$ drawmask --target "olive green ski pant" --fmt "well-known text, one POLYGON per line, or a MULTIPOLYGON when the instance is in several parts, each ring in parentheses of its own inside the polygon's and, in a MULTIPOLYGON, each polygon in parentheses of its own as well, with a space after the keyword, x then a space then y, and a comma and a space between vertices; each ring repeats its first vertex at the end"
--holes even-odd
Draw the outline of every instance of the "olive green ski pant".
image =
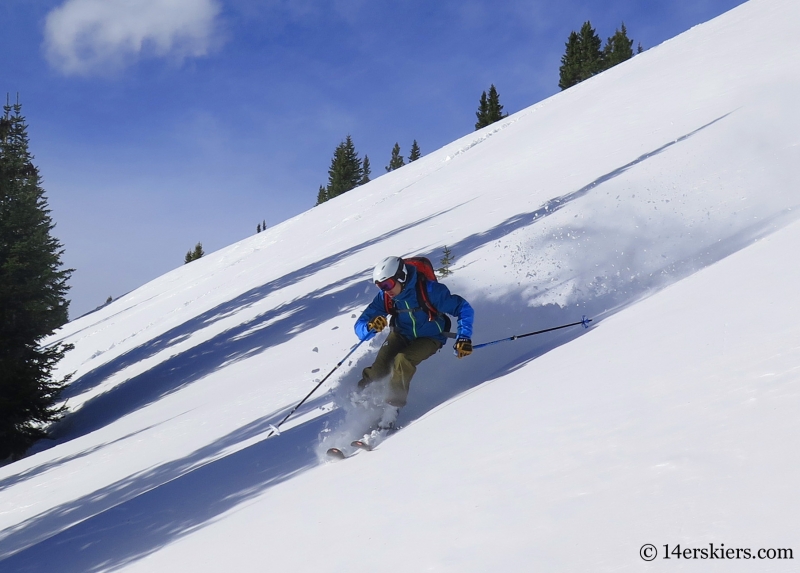
POLYGON ((362 377, 358 387, 363 388, 373 382, 383 379, 391 374, 390 383, 390 394, 387 401, 391 406, 401 407, 405 406, 410 386, 410 382, 419 364, 437 352, 443 346, 433 338, 418 338, 409 340, 395 332, 390 332, 386 340, 380 349, 373 364, 363 370, 362 377))

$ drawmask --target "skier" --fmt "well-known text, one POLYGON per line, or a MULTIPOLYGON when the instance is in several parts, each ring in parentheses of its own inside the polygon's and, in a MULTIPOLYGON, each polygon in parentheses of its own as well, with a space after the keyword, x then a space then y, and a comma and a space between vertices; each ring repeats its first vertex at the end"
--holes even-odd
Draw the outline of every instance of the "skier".
POLYGON ((446 341, 450 325, 448 314, 458 318, 456 340, 453 348, 459 359, 473 353, 471 340, 474 311, 468 302, 460 296, 452 294, 444 284, 437 282, 430 261, 422 257, 403 259, 392 256, 383 260, 374 268, 372 280, 381 291, 365 309, 354 325, 356 335, 362 340, 369 340, 389 325, 390 331, 373 364, 364 369, 358 387, 363 389, 372 383, 390 376, 387 405, 378 424, 378 430, 388 431, 392 428, 400 408, 406 404, 410 383, 418 365, 441 349, 446 341), (391 322, 387 322, 386 315, 391 315, 391 322))

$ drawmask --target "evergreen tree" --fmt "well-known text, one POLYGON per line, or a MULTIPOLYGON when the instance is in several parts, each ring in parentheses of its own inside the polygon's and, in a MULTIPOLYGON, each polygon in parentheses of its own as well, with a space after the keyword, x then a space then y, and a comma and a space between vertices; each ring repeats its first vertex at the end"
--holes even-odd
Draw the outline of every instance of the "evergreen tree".
POLYGON ((320 185, 318 193, 316 205, 320 205, 328 200, 327 191, 325 187, 321 185, 320 185))
POLYGON ((483 91, 479 103, 479 108, 476 114, 477 120, 478 120, 475 124, 475 130, 478 130, 490 124, 488 120, 489 106, 487 96, 485 91, 483 91))
POLYGON ((195 247, 193 251, 191 250, 186 253, 185 258, 185 264, 186 264, 203 257, 205 253, 200 242, 198 242, 195 247))
POLYGON ((388 166, 385 167, 386 171, 389 172, 399 168, 405 165, 404 159, 400 153, 400 148, 399 143, 395 143, 392 152, 391 158, 388 166))
POLYGON ((621 29, 616 30, 614 35, 608 38, 606 45, 603 50, 604 69, 608 69, 616 65, 633 57, 633 40, 628 38, 625 25, 622 22, 621 29))
POLYGON ((492 84, 489 91, 488 100, 488 117, 490 124, 500 120, 508 116, 508 114, 503 112, 503 107, 500 103, 499 99, 499 95, 494 85, 492 84))
POLYGON ((583 24, 579 34, 581 61, 581 81, 589 78, 603 71, 604 68, 603 55, 601 48, 602 42, 589 20, 583 24))
POLYGON ((327 198, 330 199, 340 195, 358 186, 363 177, 363 167, 356 151, 350 135, 348 135, 345 140, 336 148, 329 170, 329 178, 328 185, 326 189, 327 198))
POLYGON ((580 42, 578 34, 572 30, 569 36, 566 46, 565 54, 562 56, 561 61, 559 87, 564 90, 575 85, 581 81, 580 76, 580 42))
POLYGON ((64 247, 50 234, 54 227, 38 170, 32 163, 26 125, 19 102, 12 106, 7 101, 0 123, 0 460, 19 457, 38 439, 46 437, 45 424, 57 420, 64 411, 55 404, 68 378, 58 382, 52 378, 53 367, 72 346, 58 343, 42 347, 40 341, 66 322, 68 317, 67 282, 73 270, 62 268, 61 257, 64 247))
POLYGON ((499 95, 494 85, 492 84, 488 93, 483 92, 479 103, 479 110, 475 113, 478 120, 475 125, 476 130, 480 129, 489 125, 506 117, 509 114, 503 114, 503 106, 500 104, 499 95))
POLYGON ((260 233, 262 230, 260 222, 257 226, 257 233, 260 233))
POLYGON ((566 51, 561 61, 559 87, 564 90, 595 75, 604 70, 603 53, 601 49, 602 42, 590 22, 586 20, 579 33, 571 32, 566 45, 566 51))
POLYGON ((350 135, 348 135, 345 140, 339 144, 335 150, 328 173, 329 177, 327 186, 320 186, 317 197, 317 206, 360 185, 364 184, 370 180, 371 169, 368 157, 365 156, 363 164, 356 151, 350 135))
POLYGON ((412 144, 411 150, 409 156, 409 163, 415 161, 421 157, 421 152, 418 144, 415 139, 412 144))
POLYGON ((370 163, 367 155, 365 155, 362 166, 362 173, 363 173, 361 181, 359 183, 360 186, 367 183, 370 181, 371 169, 370 163))
POLYGON ((443 251, 443 255, 440 261, 441 267, 436 271, 440 278, 444 278, 454 273, 450 268, 453 262, 452 253, 450 249, 446 246, 444 246, 443 251))

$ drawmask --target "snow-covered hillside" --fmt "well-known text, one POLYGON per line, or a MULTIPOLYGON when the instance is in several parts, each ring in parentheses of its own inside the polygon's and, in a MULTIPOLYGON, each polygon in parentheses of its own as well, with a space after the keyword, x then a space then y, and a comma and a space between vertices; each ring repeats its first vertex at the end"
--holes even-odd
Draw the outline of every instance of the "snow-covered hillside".
POLYGON ((800 482, 800 328, 797 301, 800 199, 800 4, 795 0, 753 0, 634 59, 260 234, 166 274, 94 313, 70 323, 52 338, 76 345, 60 366, 60 374, 75 373, 65 396, 72 413, 55 429, 56 440, 0 470, 0 572, 157 571, 590 571, 649 570, 790 571, 796 560, 664 559, 664 546, 686 548, 791 549, 800 560, 800 501, 795 484, 800 482), (357 342, 351 325, 376 291, 368 279, 373 265, 387 255, 424 254, 437 261, 446 244, 457 259, 447 285, 475 306, 475 343, 580 320, 582 314, 594 318, 592 329, 574 328, 487 347, 460 361, 447 348, 420 366, 397 433, 375 450, 335 464, 321 459, 320 449, 348 423, 348 395, 384 337, 362 346, 273 438, 269 431, 357 342), (641 560, 640 547, 652 543, 660 554, 652 564, 641 560))

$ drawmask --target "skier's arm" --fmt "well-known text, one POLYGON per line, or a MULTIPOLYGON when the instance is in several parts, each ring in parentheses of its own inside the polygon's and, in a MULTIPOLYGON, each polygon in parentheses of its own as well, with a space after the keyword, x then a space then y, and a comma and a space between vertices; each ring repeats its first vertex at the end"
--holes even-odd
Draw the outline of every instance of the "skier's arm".
POLYGON ((368 325, 374 319, 379 316, 385 316, 386 314, 382 292, 373 299, 373 300, 366 308, 356 322, 354 326, 355 333, 360 340, 368 340, 372 338, 376 335, 375 331, 370 329, 368 325))
POLYGON ((471 339, 473 330, 474 311, 470 304, 464 299, 458 295, 452 295, 450 296, 458 301, 455 312, 452 315, 457 317, 457 322, 458 326, 457 331, 457 336, 460 338, 464 338, 471 339))
POLYGON ((457 337, 471 339, 473 330, 474 311, 470 304, 463 298, 458 295, 451 294, 448 288, 443 283, 431 283, 428 292, 432 303, 439 312, 443 312, 457 318, 457 337))

